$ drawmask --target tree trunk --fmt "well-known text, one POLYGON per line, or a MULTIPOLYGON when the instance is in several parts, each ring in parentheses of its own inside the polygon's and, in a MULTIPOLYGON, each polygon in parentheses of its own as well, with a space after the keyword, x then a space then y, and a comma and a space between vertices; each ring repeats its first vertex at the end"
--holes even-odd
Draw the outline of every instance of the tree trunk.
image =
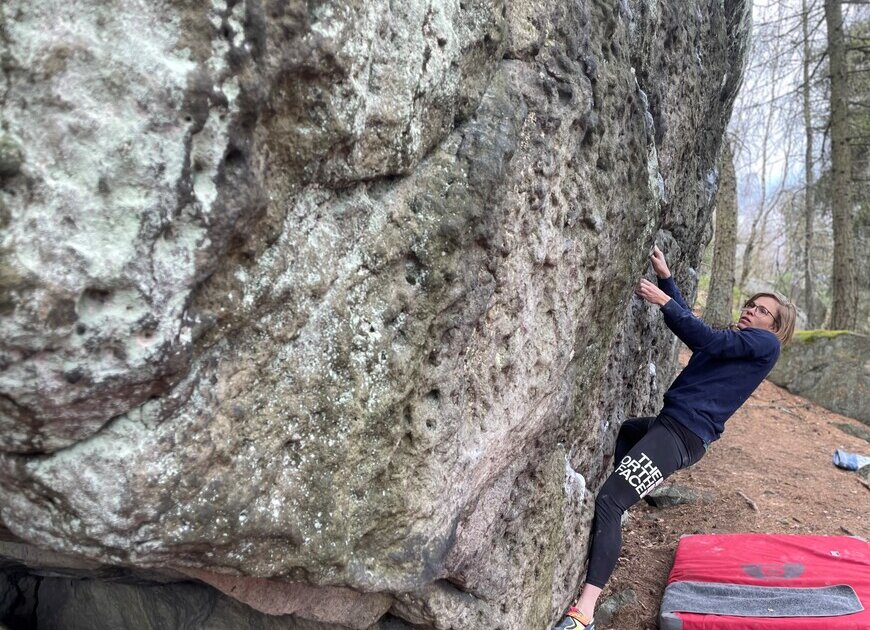
MULTIPOLYGON (((762 139, 762 153, 760 169, 760 200, 758 209, 752 221, 747 241, 742 256, 741 271, 738 282, 738 287, 741 298, 747 297, 746 285, 749 278, 752 266, 752 261, 759 236, 759 224, 765 218, 768 211, 767 204, 767 180, 768 158, 773 130, 773 126, 777 111, 774 102, 776 94, 777 86, 775 81, 771 81, 770 88, 771 103, 768 109, 765 121, 762 139)), ((770 76, 777 77, 780 58, 778 41, 773 43, 773 55, 770 76)))
POLYGON ((802 13, 801 17, 803 41, 803 86, 802 91, 803 119, 805 131, 805 162, 804 166, 805 176, 804 207, 804 248, 802 264, 804 274, 804 297, 807 328, 811 329, 815 327, 816 316, 814 308, 815 297, 812 270, 812 259, 814 220, 814 199, 813 150, 813 136, 810 95, 810 78, 811 50, 809 36, 809 9, 807 0, 802 0, 802 13))
POLYGON ((710 286, 704 316, 705 321, 712 326, 721 327, 727 326, 732 320, 732 308, 735 268, 737 225, 737 200, 736 179, 733 161, 733 154, 730 142, 726 139, 723 143, 720 159, 720 169, 721 177, 716 199, 715 214, 715 237, 710 286))
POLYGON ((835 329, 854 329, 857 322, 857 283, 850 188, 850 149, 848 141, 848 120, 847 104, 848 96, 847 69, 841 0, 825 0, 824 6, 828 37, 828 48, 831 78, 831 88, 830 92, 832 177, 831 192, 834 246, 832 275, 833 285, 833 295, 830 328, 835 329))

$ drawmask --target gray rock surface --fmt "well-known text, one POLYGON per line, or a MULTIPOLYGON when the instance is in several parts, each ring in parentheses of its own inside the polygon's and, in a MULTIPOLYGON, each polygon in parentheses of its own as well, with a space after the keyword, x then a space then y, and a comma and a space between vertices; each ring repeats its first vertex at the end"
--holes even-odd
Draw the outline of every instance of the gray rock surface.
MULTIPOLYGON (((26 627, 35 630, 186 630, 329 630, 343 626, 315 621, 292 615, 271 615, 262 613, 226 597, 205 585, 188 582, 170 585, 121 583, 90 579, 35 578, 27 577, 10 579, 0 573, 0 619, 7 618, 16 627, 26 627), (14 591, 19 610, 4 609, 6 590, 14 591), (25 612, 26 606, 33 610, 30 617, 25 612)), ((366 627, 366 630, 412 630, 412 626, 389 614, 378 622, 366 627)))
POLYGON ((24 574, 7 573, 0 573, 0 621, 18 628, 33 628, 36 624, 36 607, 38 603, 37 592, 40 580, 36 577, 24 574))
POLYGON ((860 420, 870 426, 870 336, 846 332, 816 331, 800 331, 790 345, 785 347, 774 369, 768 377, 772 382, 837 413, 860 420))
POLYGON ((650 505, 659 508, 673 507, 682 504, 690 504, 697 501, 701 498, 701 494, 690 487, 672 483, 660 486, 644 497, 645 502, 650 505))
POLYGON ((13 581, 5 573, 0 573, 0 620, 5 619, 10 613, 15 603, 16 597, 13 581))
POLYGON ((543 628, 564 608, 581 579, 594 491, 609 470, 615 430, 624 417, 654 412, 674 370, 676 349, 656 312, 629 296, 657 238, 687 296, 694 294, 700 252, 708 239, 717 152, 742 68, 746 6, 741 0, 646 1, 363 0, 196 2, 8 0, 0 5, 0 155, 0 518, 15 535, 35 545, 120 566, 169 567, 234 575, 252 606, 267 610, 289 583, 386 595, 392 603, 383 623, 481 629, 497 613, 505 629, 543 628))
POLYGON ((859 425, 854 425, 846 423, 831 423, 836 427, 846 433, 870 442, 870 428, 859 425))
POLYGON ((0 571, 26 573, 32 576, 82 578, 121 581, 132 584, 147 584, 189 581, 190 575, 169 569, 154 570, 135 567, 125 567, 104 564, 91 559, 71 556, 19 542, 5 542, 0 542, 0 571))
POLYGON ((183 628, 193 630, 324 630, 329 626, 318 623, 308 623, 290 616, 277 616, 265 615, 220 594, 206 586, 190 583, 167 585, 138 586, 83 579, 46 578, 40 583, 36 630, 52 630, 62 628, 66 630, 163 630, 183 628))
POLYGON ((393 598, 384 593, 365 593, 342 587, 317 587, 295 582, 278 582, 264 578, 248 578, 222 574, 196 569, 183 569, 188 575, 214 587, 219 591, 270 615, 292 615, 329 624, 342 624, 358 630, 370 627, 382 617, 390 608, 393 598))
POLYGON ((610 626, 614 617, 620 610, 637 602, 637 596, 634 590, 630 589, 626 589, 603 600, 596 608, 594 621, 596 626, 604 628, 610 626))

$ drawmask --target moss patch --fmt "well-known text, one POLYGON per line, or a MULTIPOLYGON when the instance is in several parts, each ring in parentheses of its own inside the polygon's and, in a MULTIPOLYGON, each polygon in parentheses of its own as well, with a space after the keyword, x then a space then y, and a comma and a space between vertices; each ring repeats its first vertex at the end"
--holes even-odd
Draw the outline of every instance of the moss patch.
POLYGON ((801 330, 795 332, 795 340, 803 342, 811 342, 820 339, 834 338, 843 334, 852 334, 851 331, 843 330, 830 330, 816 329, 814 330, 801 330))

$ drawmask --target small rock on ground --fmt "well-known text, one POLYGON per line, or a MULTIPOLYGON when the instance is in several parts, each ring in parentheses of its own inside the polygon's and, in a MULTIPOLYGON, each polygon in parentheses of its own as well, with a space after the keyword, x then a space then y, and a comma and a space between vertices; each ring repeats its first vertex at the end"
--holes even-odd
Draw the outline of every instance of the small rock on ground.
POLYGON ((676 484, 672 484, 667 486, 662 486, 654 490, 644 498, 647 504, 660 508, 670 507, 682 504, 693 503, 697 501, 700 497, 698 492, 686 486, 676 484))
POLYGON ((594 622, 596 627, 603 628, 610 625, 616 613, 623 608, 637 601, 636 593, 631 589, 626 589, 604 600, 598 607, 595 612, 594 622))

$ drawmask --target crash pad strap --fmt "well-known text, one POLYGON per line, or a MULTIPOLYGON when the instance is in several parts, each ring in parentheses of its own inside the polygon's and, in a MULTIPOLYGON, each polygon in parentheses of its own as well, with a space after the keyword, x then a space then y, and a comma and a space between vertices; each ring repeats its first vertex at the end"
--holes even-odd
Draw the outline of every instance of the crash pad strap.
POLYGON ((666 587, 661 609, 662 614, 681 612, 747 617, 826 617, 846 615, 861 612, 863 607, 853 588, 845 584, 821 587, 776 587, 706 582, 676 581, 666 587))

